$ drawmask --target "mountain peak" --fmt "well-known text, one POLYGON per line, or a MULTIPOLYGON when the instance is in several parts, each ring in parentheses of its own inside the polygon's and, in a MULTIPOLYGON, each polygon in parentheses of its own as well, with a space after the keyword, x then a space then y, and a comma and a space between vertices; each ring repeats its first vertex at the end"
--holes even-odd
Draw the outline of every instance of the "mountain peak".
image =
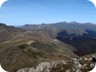
POLYGON ((0 23, 0 26, 6 26, 6 24, 4 23, 0 23))

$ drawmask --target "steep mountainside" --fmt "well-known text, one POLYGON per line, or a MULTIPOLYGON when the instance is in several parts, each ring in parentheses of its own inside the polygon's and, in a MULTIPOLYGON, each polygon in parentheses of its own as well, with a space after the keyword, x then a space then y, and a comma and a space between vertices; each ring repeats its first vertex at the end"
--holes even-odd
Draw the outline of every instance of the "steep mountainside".
POLYGON ((7 26, 3 24, 1 24, 0 33, 0 37, 3 37, 1 42, 0 43, 0 61, 2 65, 2 67, 6 70, 10 71, 11 72, 15 72, 19 69, 27 67, 35 67, 40 63, 46 61, 59 60, 63 60, 61 59, 65 60, 70 57, 78 57, 77 55, 72 52, 76 50, 71 46, 64 43, 56 39, 53 39, 46 31, 42 30, 25 30, 17 28, 11 26, 7 26))
POLYGON ((6 26, 5 24, 1 23, 0 24, 0 42, 3 42, 9 40, 13 38, 20 33, 24 31, 23 29, 16 28, 12 26, 6 26))
POLYGON ((33 25, 28 25, 28 24, 21 27, 22 28, 28 30, 45 30, 52 38, 57 39, 65 43, 74 47, 74 49, 78 50, 73 52, 75 53, 80 56, 81 56, 92 53, 96 52, 96 25, 91 23, 84 23, 70 22, 71 23, 64 22, 60 22, 58 23, 47 24, 33 25))

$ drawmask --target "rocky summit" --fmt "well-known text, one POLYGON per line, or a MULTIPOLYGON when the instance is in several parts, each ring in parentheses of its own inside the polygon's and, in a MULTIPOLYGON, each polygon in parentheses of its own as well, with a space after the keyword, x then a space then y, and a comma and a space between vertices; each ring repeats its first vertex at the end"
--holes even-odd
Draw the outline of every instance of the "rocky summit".
POLYGON ((18 72, 87 72, 91 70, 95 67, 95 63, 93 62, 91 57, 80 57, 82 58, 77 59, 79 58, 72 58, 68 61, 63 61, 65 60, 61 61, 57 61, 45 62, 40 63, 36 68, 31 67, 33 68, 24 68, 17 71, 18 72))

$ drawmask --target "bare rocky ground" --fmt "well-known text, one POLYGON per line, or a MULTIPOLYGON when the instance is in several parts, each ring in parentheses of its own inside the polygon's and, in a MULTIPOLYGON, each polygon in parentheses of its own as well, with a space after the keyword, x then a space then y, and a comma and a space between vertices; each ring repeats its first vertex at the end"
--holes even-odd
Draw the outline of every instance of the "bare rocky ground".
POLYGON ((62 60, 58 61, 60 60, 57 61, 43 62, 39 64, 36 68, 30 67, 32 68, 24 68, 17 71, 18 72, 87 72, 93 69, 95 65, 95 61, 94 63, 92 56, 88 57, 90 56, 83 56, 85 57, 77 58, 70 58, 70 60, 66 61, 62 60))

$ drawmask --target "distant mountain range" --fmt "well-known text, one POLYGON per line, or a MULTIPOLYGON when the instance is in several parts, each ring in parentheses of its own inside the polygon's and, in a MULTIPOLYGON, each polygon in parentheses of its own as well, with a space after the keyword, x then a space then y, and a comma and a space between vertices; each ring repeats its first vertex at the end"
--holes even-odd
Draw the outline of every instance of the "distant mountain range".
POLYGON ((22 29, 31 30, 43 30, 47 32, 52 38, 57 39, 69 45, 73 46, 73 47, 77 50, 73 52, 80 56, 96 52, 96 25, 91 23, 84 23, 70 22, 71 23, 64 22, 60 22, 58 23, 47 24, 33 25, 27 24, 21 27, 22 29))
POLYGON ((31 30, 41 30, 52 31, 49 33, 53 32, 52 35, 54 35, 54 33, 58 33, 64 31, 66 31, 68 35, 73 35, 77 36, 88 35, 88 34, 94 36, 96 36, 96 34, 93 33, 96 32, 96 25, 91 23, 82 23, 72 22, 66 23, 68 22, 59 22, 59 23, 45 24, 41 24, 37 25, 27 24, 21 27, 22 29, 31 30), (92 34, 89 34, 90 33, 92 34))
POLYGON ((44 24, 37 24, 39 25, 31 24, 27 24, 23 26, 20 27, 8 26, 6 24, 0 23, 0 62, 4 65, 3 67, 11 72, 16 72, 16 70, 26 67, 29 67, 34 66, 34 67, 40 63, 44 61, 60 60, 64 59, 65 60, 71 57, 77 57, 91 54, 96 53, 96 25, 91 23, 84 23, 70 22, 71 23, 63 22, 58 22, 60 23, 44 24), (6 60, 7 58, 7 62, 6 60))

